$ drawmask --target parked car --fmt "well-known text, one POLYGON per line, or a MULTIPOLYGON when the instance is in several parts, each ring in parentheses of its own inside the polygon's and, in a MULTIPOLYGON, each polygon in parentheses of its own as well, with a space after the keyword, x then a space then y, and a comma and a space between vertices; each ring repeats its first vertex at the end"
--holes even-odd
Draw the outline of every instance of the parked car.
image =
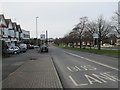
POLYGON ((20 50, 20 52, 24 52, 23 53, 27 51, 27 48, 23 47, 24 46, 19 46, 20 50))
POLYGON ((35 45, 34 44, 34 48, 39 48, 39 46, 35 45))
POLYGON ((40 48, 40 51, 43 52, 48 52, 48 47, 46 45, 42 45, 40 48))
POLYGON ((8 50, 7 48, 7 53, 10 54, 16 54, 20 53, 20 48, 17 46, 9 46, 8 50))
POLYGON ((18 46, 23 47, 27 49, 27 44, 26 44, 23 43, 18 46))
POLYGON ((27 47, 27 49, 34 49, 34 46, 30 44, 28 44, 27 47))

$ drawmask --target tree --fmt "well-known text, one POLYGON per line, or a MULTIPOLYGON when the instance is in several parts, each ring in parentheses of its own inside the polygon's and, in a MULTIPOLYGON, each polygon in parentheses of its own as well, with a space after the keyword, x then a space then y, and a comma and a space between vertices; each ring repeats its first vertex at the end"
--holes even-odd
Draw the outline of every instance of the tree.
MULTIPOLYGON (((97 42, 97 39, 96 38, 93 38, 93 34, 95 34, 96 33, 97 34, 97 26, 95 21, 89 21, 86 26, 86 30, 88 33, 87 34, 89 34, 89 36, 91 40, 90 40, 92 42, 94 41, 94 45, 96 45, 97 42)), ((86 36, 86 35, 85 35, 86 36)), ((87 37, 86 38, 87 38, 87 37)))
POLYGON ((120 16, 117 12, 116 15, 112 17, 112 22, 113 28, 118 32, 116 33, 120 34, 120 16))
POLYGON ((98 50, 102 49, 101 48, 101 41, 104 40, 111 31, 113 29, 110 22, 106 21, 103 17, 104 16, 100 16, 96 21, 94 21, 87 23, 87 27, 86 27, 88 32, 92 35, 95 33, 99 34, 98 35, 98 50))
MULTIPOLYGON (((88 45, 91 49, 91 43, 92 45, 93 38, 90 32, 86 30, 87 31, 84 31, 82 40, 83 39, 82 41, 86 44, 83 46, 85 46, 88 45), (89 45, 88 44, 89 42, 89 45)), ((84 47, 84 48, 85 48, 86 47, 84 47)))
POLYGON ((83 33, 86 27, 86 22, 87 24, 88 18, 86 17, 82 17, 81 16, 80 21, 76 26, 74 29, 77 33, 78 32, 79 41, 80 45, 80 48, 82 48, 82 39, 83 33))
POLYGON ((106 22, 106 21, 101 15, 98 19, 96 24, 97 28, 96 30, 98 34, 98 50, 102 49, 101 48, 101 41, 105 38, 106 38, 107 35, 111 32, 112 28, 111 23, 110 22, 106 22))

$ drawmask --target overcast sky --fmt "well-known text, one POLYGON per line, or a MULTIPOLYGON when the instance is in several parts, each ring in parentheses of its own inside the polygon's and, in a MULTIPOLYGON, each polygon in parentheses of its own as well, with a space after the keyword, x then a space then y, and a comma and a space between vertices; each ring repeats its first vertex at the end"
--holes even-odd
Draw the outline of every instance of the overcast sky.
POLYGON ((6 2, 4 3, 0 3, 2 5, 1 7, 0 14, 4 14, 5 16, 5 18, 11 18, 13 22, 14 21, 15 21, 19 24, 20 24, 23 29, 30 31, 31 35, 31 37, 36 37, 36 16, 38 16, 38 35, 39 37, 41 33, 46 31, 47 29, 50 37, 56 38, 57 37, 62 37, 67 33, 70 31, 71 31, 75 24, 76 24, 79 22, 79 18, 83 16, 86 16, 90 18, 88 19, 96 19, 101 15, 103 15, 106 19, 110 19, 114 14, 115 10, 116 12, 118 7, 118 3, 116 2, 31 2, 33 3, 27 2, 9 2, 11 3, 6 2))

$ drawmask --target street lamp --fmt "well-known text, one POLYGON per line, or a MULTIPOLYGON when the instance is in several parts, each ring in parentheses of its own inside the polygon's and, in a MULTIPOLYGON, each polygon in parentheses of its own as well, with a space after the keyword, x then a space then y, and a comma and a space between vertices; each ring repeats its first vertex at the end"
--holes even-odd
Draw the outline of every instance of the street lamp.
POLYGON ((37 40, 38 36, 37 32, 38 34, 37 29, 37 20, 39 17, 37 15, 36 20, 36 41, 38 46, 38 38, 37 40))

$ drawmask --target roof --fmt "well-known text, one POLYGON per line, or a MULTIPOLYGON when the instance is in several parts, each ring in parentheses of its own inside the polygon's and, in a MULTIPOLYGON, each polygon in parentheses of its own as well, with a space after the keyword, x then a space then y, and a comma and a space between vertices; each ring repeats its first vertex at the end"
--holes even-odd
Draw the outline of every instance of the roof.
POLYGON ((4 18, 5 24, 5 26, 3 23, 2 25, 6 27, 6 24, 7 24, 5 18, 3 14, 0 14, 0 22, 2 18, 3 20, 4 18))
POLYGON ((17 25, 18 30, 21 30, 18 32, 22 32, 20 25, 17 25))
POLYGON ((17 25, 16 22, 13 22, 12 25, 13 25, 13 29, 16 31, 18 31, 17 25), (15 29, 15 27, 16 27, 16 28, 15 29))
POLYGON ((3 14, 0 14, 0 20, 5 17, 4 16, 3 14))
POLYGON ((5 19, 7 26, 9 25, 9 22, 11 22, 11 19, 5 19))
MULTIPOLYGON (((7 24, 8 29, 9 28, 8 26, 10 22, 12 26, 12 28, 13 30, 13 25, 11 19, 5 19, 7 24)), ((11 28, 9 29, 10 31, 11 29, 11 28)))

